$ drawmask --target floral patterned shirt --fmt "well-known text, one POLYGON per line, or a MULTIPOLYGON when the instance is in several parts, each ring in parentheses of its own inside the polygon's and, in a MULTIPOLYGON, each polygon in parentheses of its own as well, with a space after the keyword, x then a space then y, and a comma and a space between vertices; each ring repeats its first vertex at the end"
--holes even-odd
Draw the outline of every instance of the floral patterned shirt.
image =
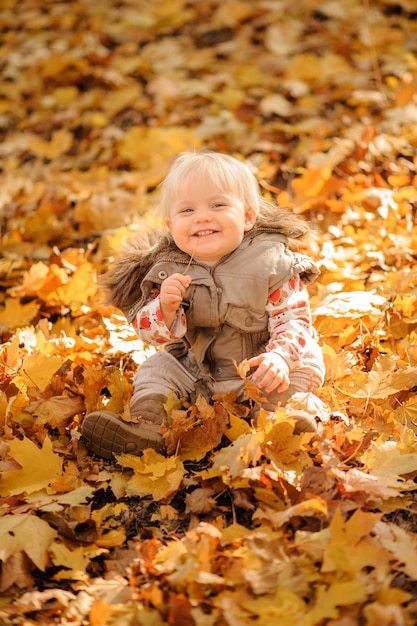
MULTIPOLYGON (((266 346, 266 352, 275 352, 284 359, 291 371, 300 367, 305 347, 311 338, 311 316, 307 291, 299 278, 295 277, 291 279, 280 288, 270 294, 266 307, 266 311, 268 315, 268 327, 270 338, 266 346)), ((178 310, 177 316, 170 330, 164 322, 160 304, 159 291, 154 288, 149 299, 135 317, 132 323, 140 339, 146 343, 153 345, 160 345, 182 337, 186 334, 187 329, 185 312, 181 306, 178 310)))

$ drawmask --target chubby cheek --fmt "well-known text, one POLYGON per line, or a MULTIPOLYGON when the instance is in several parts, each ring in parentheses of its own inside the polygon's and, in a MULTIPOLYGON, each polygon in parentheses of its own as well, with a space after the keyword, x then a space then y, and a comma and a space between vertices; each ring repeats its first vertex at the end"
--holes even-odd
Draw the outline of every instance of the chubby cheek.
POLYGON ((174 221, 167 221, 167 226, 172 235, 175 242, 182 240, 186 236, 186 232, 187 230, 184 225, 178 224, 176 220, 172 220, 174 221))

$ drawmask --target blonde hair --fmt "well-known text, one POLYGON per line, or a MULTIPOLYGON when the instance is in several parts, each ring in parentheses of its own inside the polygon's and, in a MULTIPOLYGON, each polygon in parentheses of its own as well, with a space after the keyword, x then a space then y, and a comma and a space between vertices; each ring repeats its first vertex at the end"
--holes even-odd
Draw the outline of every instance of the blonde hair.
POLYGON ((246 208, 252 208, 255 214, 259 213, 262 202, 258 183, 255 176, 246 164, 229 155, 210 151, 202 152, 183 152, 175 159, 166 177, 161 185, 160 212, 165 222, 169 219, 171 202, 173 198, 177 196, 187 187, 191 180, 198 180, 204 177, 208 178, 220 188, 231 191, 239 196, 246 208))

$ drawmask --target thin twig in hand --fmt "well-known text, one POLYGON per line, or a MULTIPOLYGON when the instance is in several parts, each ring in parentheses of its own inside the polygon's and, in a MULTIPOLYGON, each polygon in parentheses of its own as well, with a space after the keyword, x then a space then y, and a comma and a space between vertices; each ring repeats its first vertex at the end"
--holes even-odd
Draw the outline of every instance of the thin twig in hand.
POLYGON ((198 244, 198 238, 196 238, 194 247, 190 256, 190 259, 185 270, 184 271, 182 275, 186 275, 194 259, 194 255, 195 255, 198 244))

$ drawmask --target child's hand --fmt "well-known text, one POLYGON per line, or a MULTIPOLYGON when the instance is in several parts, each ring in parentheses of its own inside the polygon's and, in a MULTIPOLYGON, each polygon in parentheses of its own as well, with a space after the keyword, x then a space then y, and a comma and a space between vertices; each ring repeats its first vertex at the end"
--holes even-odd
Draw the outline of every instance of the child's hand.
POLYGON ((160 292, 160 301, 162 313, 167 327, 170 328, 175 318, 175 314, 182 302, 185 292, 191 281, 191 276, 178 273, 175 273, 164 280, 161 285, 160 292))
POLYGON ((275 390, 282 392, 286 390, 289 386, 289 369, 283 358, 274 353, 263 353, 248 360, 250 367, 257 367, 251 378, 258 388, 266 390, 264 391, 269 393, 275 390))

